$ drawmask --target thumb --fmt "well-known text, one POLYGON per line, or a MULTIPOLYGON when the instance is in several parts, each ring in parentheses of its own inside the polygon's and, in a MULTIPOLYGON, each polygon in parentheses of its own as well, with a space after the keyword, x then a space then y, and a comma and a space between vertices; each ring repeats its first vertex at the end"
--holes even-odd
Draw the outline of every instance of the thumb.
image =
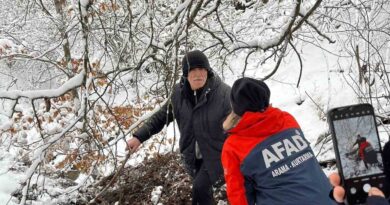
POLYGON ((369 191, 368 195, 371 196, 378 196, 385 197, 384 193, 382 191, 375 187, 372 187, 369 191))

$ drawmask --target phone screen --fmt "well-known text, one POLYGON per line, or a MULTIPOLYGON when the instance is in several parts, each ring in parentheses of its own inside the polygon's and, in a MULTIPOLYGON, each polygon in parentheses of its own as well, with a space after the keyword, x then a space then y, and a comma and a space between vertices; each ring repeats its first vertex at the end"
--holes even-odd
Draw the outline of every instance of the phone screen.
POLYGON ((363 112, 335 115, 333 123, 334 126, 335 136, 337 140, 340 160, 344 177, 346 180, 348 179, 361 177, 383 173, 382 169, 383 165, 381 154, 380 144, 373 115, 370 111, 361 111, 363 112))

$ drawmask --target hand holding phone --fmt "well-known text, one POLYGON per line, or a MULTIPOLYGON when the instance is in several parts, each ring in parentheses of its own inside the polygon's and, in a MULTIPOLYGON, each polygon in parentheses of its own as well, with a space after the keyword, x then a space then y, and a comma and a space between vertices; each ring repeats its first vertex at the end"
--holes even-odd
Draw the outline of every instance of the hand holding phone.
MULTIPOLYGON (((345 189, 341 186, 340 185, 341 181, 340 177, 338 173, 333 173, 329 175, 329 180, 333 187, 334 187, 332 193, 331 197, 340 205, 344 205, 345 191, 345 189)), ((365 205, 389 205, 389 203, 385 197, 384 193, 379 189, 375 187, 372 187, 369 192, 368 195, 365 205)))
POLYGON ((334 108, 328 112, 328 120, 332 136, 337 165, 343 186, 345 188, 347 201, 350 204, 360 204, 365 203, 369 191, 371 187, 383 188, 385 176, 383 172, 383 163, 381 155, 382 150, 380 144, 373 108, 370 104, 359 104, 344 107, 334 108))

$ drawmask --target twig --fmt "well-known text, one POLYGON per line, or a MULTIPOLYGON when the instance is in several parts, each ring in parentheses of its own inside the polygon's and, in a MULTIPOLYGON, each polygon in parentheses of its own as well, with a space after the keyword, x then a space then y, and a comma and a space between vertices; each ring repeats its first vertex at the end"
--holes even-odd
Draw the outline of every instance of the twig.
POLYGON ((305 91, 306 94, 310 99, 316 106, 324 115, 326 114, 324 110, 315 102, 309 94, 305 91))
POLYGON ((363 76, 361 64, 360 66, 360 62, 359 49, 358 45, 357 44, 356 46, 355 55, 358 67, 359 79, 359 83, 361 86, 362 82, 363 76))
POLYGON ((300 67, 300 72, 298 80, 296 87, 299 88, 300 81, 302 76, 303 67, 303 63, 301 57, 299 53, 296 49, 295 47, 291 42, 290 40, 289 43, 297 55, 298 59, 299 59, 300 67))
POLYGON ((88 203, 91 204, 98 202, 96 200, 102 196, 107 190, 110 186, 112 186, 115 181, 117 178, 121 173, 126 163, 130 157, 131 156, 131 152, 130 150, 127 154, 125 159, 124 159, 122 164, 113 177, 107 185, 88 203))

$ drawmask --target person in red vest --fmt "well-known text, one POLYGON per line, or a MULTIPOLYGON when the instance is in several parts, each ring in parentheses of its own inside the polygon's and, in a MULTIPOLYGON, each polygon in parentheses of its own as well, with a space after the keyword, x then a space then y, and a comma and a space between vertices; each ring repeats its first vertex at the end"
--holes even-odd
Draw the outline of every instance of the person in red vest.
POLYGON ((288 113, 273 107, 269 104, 270 90, 264 82, 250 78, 241 78, 234 82, 231 92, 230 97, 233 112, 227 118, 223 124, 224 129, 228 131, 229 135, 223 146, 222 153, 222 159, 228 199, 231 205, 298 205, 330 205, 335 203, 328 195, 333 188, 322 170, 308 142, 305 138, 299 125, 293 116, 288 113))
POLYGON ((353 145, 354 147, 357 143, 358 147, 358 153, 359 159, 363 161, 366 168, 366 169, 369 168, 369 165, 374 165, 378 163, 377 157, 377 153, 373 148, 371 144, 369 143, 365 137, 361 137, 361 136, 359 133, 357 136, 357 139, 353 145))

